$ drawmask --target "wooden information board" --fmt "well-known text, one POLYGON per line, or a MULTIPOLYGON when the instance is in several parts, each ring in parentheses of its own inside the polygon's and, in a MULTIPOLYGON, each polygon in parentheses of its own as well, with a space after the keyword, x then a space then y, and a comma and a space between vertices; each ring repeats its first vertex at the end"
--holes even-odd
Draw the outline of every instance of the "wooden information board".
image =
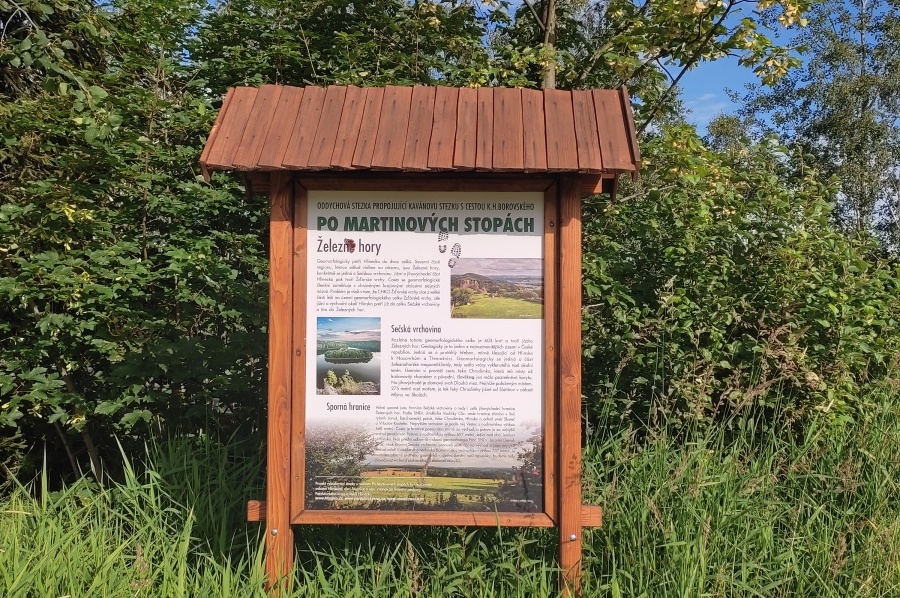
POLYGON ((639 158, 626 91, 585 91, 425 88, 240 88, 228 94, 200 161, 204 169, 243 169, 249 189, 269 194, 271 207, 267 499, 248 503, 248 518, 267 523, 266 570, 274 593, 291 574, 294 548, 292 524, 371 524, 557 527, 565 591, 580 591, 582 528, 601 525, 601 508, 581 505, 581 197, 614 190, 619 173, 637 171, 639 158))

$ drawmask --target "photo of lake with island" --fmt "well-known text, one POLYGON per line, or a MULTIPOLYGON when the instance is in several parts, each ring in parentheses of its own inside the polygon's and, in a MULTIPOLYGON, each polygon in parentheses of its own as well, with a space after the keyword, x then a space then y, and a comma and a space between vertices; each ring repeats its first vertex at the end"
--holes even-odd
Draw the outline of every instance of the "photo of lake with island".
POLYGON ((317 321, 316 334, 316 393, 324 395, 380 395, 381 363, 381 318, 368 317, 318 317, 317 321))

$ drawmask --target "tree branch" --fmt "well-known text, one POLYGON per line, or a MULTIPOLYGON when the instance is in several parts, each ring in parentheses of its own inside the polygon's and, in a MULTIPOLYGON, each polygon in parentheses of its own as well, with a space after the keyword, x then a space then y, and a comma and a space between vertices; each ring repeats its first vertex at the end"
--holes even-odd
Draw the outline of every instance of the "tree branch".
POLYGON ((62 442, 73 472, 77 475, 81 475, 82 471, 78 465, 66 435, 58 421, 55 421, 53 425, 62 442))
POLYGON ((554 89, 556 86, 556 63, 552 56, 556 40, 556 0, 543 0, 544 28, 543 44, 547 63, 544 69, 544 74, 541 89, 554 89))
POLYGON ((525 5, 527 6, 534 17, 537 24, 542 30, 546 31, 546 26, 543 22, 533 6, 529 0, 523 0, 525 5))
POLYGON ((714 35, 717 29, 726 19, 734 5, 732 0, 717 22, 712 25, 706 35, 685 64, 678 75, 660 98, 649 115, 639 129, 638 134, 643 133, 661 109, 665 101, 676 87, 683 76, 698 60, 714 35))
MULTIPOLYGON (((595 50, 591 56, 589 65, 583 70, 578 80, 579 85, 583 85, 599 60, 608 49, 612 47, 612 43, 608 42, 595 50)), ((613 39, 623 34, 628 27, 626 25, 613 30, 608 36, 608 39, 613 39)), ((648 0, 638 11, 638 16, 644 16, 650 7, 650 3, 648 0)))
POLYGON ((12 0, 9 0, 9 3, 16 8, 9 16, 4 24, 2 31, 0 31, 0 42, 4 42, 8 28, 13 19, 17 14, 21 13, 34 29, 39 29, 39 28, 30 17, 25 9, 12 0))
MULTIPOLYGON (((81 435, 86 447, 94 476, 100 485, 103 486, 103 477, 102 462, 97 451, 96 447, 90 434, 87 430, 87 422, 81 431, 81 435)), ((73 394, 77 394, 77 390, 73 381, 62 360, 57 361, 57 368, 66 386, 67 391, 73 394)))

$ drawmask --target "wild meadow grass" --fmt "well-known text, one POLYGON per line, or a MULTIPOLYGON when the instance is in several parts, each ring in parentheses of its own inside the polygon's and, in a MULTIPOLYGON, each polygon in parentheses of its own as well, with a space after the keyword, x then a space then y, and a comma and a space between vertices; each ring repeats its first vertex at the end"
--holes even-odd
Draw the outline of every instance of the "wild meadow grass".
POLYGON ((888 397, 867 405, 865 417, 854 424, 813 426, 801 433, 780 425, 764 427, 752 419, 736 419, 731 430, 721 427, 687 443, 661 433, 637 443, 628 435, 589 445, 584 456, 588 500, 605 506, 605 528, 592 534, 586 557, 589 586, 599 594, 608 590, 612 596, 862 596, 881 597, 900 596, 900 402, 888 397))
MULTIPOLYGON (((701 433, 595 433, 584 452, 585 501, 605 507, 604 528, 585 532, 585 596, 817 596, 900 597, 900 402, 884 395, 870 405, 865 418, 839 426, 816 425, 800 431, 747 418, 701 433)), ((262 496, 260 448, 247 442, 216 443, 208 439, 182 438, 148 448, 148 464, 129 466, 119 480, 102 488, 86 479, 53 493, 43 478, 0 497, 0 596, 13 598, 77 596, 242 597, 264 596, 260 525, 243 522, 245 501, 262 496)), ((556 594, 555 533, 545 530, 357 527, 297 527, 297 569, 291 595, 317 597, 374 596, 548 596, 556 594)))

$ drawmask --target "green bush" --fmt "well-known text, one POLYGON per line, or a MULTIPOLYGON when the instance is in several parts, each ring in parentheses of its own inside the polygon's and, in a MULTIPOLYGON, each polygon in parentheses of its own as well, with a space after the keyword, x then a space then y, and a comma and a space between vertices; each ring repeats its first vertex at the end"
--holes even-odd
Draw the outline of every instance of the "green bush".
POLYGON ((840 416, 853 415, 865 385, 886 377, 899 352, 900 272, 897 265, 879 257, 877 246, 865 239, 848 238, 829 225, 830 199, 835 191, 786 149, 764 144, 727 157, 705 149, 692 129, 673 127, 646 145, 645 182, 625 192, 618 203, 589 202, 584 217, 584 338, 585 378, 588 402, 595 411, 603 408, 596 397, 612 396, 618 412, 642 418, 663 415, 706 420, 745 407, 772 407, 776 401, 786 401, 788 417, 799 417, 815 408, 840 416))
POLYGON ((41 447, 50 452, 48 462, 71 474, 118 463, 118 450, 111 436, 144 438, 149 429, 254 427, 263 412, 267 281, 267 201, 228 182, 209 185, 197 178, 196 162, 215 115, 206 84, 186 62, 184 50, 206 5, 198 2, 157 5, 127 1, 106 6, 84 0, 53 2, 34 4, 0 3, 0 14, 8 15, 0 45, 0 360, 0 460, 25 458, 10 438, 21 436, 36 459, 41 447))

